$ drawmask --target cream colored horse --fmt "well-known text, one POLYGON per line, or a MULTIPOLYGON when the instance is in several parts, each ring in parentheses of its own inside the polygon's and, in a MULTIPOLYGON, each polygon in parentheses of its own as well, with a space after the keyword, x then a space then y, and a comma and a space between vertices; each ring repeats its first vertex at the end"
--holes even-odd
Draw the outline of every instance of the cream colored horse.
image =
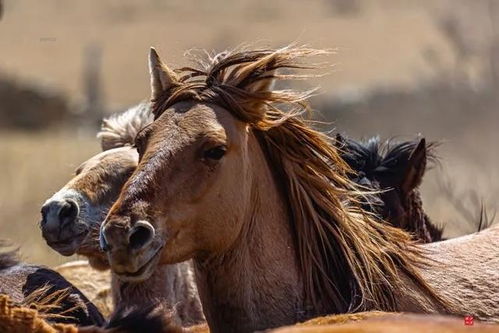
MULTIPOLYGON (((59 191, 46 201, 42 208, 43 219, 41 223, 43 237, 52 248, 64 255, 77 253, 88 257, 91 265, 99 269, 104 269, 108 267, 107 259, 99 248, 98 235, 99 227, 122 187, 137 164, 138 156, 132 142, 137 132, 152 121, 149 105, 144 103, 121 114, 114 115, 103 122, 103 128, 99 135, 104 152, 100 153, 86 161, 76 170, 76 175, 59 191)), ((89 272, 86 263, 74 263, 59 267, 58 271, 90 293, 89 297, 109 315, 110 309, 108 295, 112 294, 115 313, 129 309, 146 307, 159 302, 173 309, 173 319, 183 326, 205 322, 190 262, 159 267, 147 281, 135 282, 122 281, 112 274, 112 286, 110 294, 105 286, 107 275, 89 272)))

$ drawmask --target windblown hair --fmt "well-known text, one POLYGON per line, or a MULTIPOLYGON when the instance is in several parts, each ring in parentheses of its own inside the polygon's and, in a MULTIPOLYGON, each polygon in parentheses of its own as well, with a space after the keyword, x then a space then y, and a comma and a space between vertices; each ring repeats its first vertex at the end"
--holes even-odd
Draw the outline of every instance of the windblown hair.
MULTIPOLYGON (((381 142, 379 137, 374 137, 364 141, 358 141, 338 135, 336 137, 336 145, 340 151, 340 155, 354 172, 351 175, 351 179, 376 191, 382 191, 382 193, 373 193, 372 201, 379 197, 380 204, 375 206, 367 204, 363 207, 377 213, 393 225, 399 227, 396 222, 391 220, 393 213, 398 211, 392 207, 398 203, 392 197, 384 195, 388 191, 400 189, 398 184, 409 167, 411 156, 422 141, 418 140, 412 140, 400 142, 391 139, 381 142)), ((442 241, 443 228, 432 223, 430 219, 424 211, 422 206, 422 202, 417 183, 411 192, 404 195, 397 191, 398 196, 404 202, 400 202, 407 224, 404 225, 404 229, 412 233, 419 240, 426 242, 442 241)), ((436 149, 440 143, 424 141, 425 158, 420 181, 422 180, 427 161, 433 164, 437 163, 436 149)))
POLYGON ((178 77, 172 88, 153 101, 153 112, 156 118, 171 106, 181 101, 189 100, 219 105, 250 126, 266 154, 275 175, 279 175, 292 217, 290 221, 297 247, 297 254, 303 276, 307 309, 311 314, 356 311, 368 309, 396 310, 395 292, 404 288, 402 274, 406 276, 445 308, 447 302, 438 296, 418 273, 416 267, 428 264, 423 252, 411 241, 409 234, 401 230, 388 226, 359 207, 365 193, 348 178, 349 167, 340 157, 330 138, 311 128, 300 114, 309 109, 306 99, 312 92, 297 92, 290 90, 274 90, 267 84, 265 89, 253 89, 275 79, 300 79, 307 76, 288 74, 276 74, 277 69, 312 69, 318 66, 309 66, 299 62, 300 58, 326 54, 327 51, 304 48, 287 47, 277 50, 266 50, 225 52, 198 62, 200 68, 187 67, 176 70, 178 77))
POLYGON ((134 144, 135 137, 140 130, 152 122, 153 118, 150 107, 150 103, 143 102, 121 113, 114 114, 102 121, 101 129, 97 136, 97 137, 101 142, 102 151, 134 144))
MULTIPOLYGON (((362 141, 358 141, 344 137, 345 145, 341 152, 341 156, 353 170, 360 170, 366 172, 372 172, 381 167, 388 167, 392 169, 397 167, 404 162, 408 160, 411 154, 418 145, 418 140, 413 140, 398 142, 392 139, 382 142, 378 136, 362 141)), ((430 163, 435 163, 437 160, 435 149, 439 146, 437 142, 431 142, 426 144, 426 155, 430 163)))

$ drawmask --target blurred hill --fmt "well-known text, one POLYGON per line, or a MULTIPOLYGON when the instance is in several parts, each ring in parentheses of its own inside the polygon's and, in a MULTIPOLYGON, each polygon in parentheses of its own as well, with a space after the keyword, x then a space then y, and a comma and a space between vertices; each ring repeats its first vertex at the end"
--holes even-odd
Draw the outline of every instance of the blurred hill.
POLYGON ((186 64, 182 56, 187 49, 198 48, 221 50, 245 43, 257 43, 261 45, 281 46, 296 41, 310 44, 315 47, 336 48, 338 53, 328 60, 336 64, 333 74, 320 82, 326 92, 344 86, 369 86, 377 84, 409 85, 435 73, 425 60, 424 51, 431 49, 444 65, 451 66, 453 55, 447 39, 432 19, 445 3, 441 1, 382 0, 378 1, 343 0, 312 0, 308 1, 288 0, 244 0, 236 1, 216 0, 206 1, 184 0, 92 0, 67 2, 58 0, 35 2, 27 0, 5 0, 4 16, 0 24, 0 69, 19 76, 60 87, 73 99, 83 98, 82 76, 85 49, 92 43, 102 47, 102 68, 103 86, 109 103, 123 105, 134 103, 148 96, 148 84, 146 55, 150 46, 155 46, 168 63, 175 65, 186 64))
POLYGON ((18 80, 4 76, 0 76, 0 128, 16 128, 28 130, 33 130, 55 125, 61 125, 67 120, 69 113, 69 107, 65 96, 48 88, 34 84, 25 82, 19 82, 18 80))

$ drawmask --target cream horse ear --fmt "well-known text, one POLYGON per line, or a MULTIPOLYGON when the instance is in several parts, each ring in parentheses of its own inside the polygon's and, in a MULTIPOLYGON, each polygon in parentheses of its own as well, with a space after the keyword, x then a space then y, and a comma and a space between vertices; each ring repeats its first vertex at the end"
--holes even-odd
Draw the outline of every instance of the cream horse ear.
POLYGON ((153 101, 157 99, 164 92, 171 89, 177 82, 177 78, 176 74, 163 63, 155 49, 152 46, 149 53, 149 64, 151 87, 151 100, 153 101))

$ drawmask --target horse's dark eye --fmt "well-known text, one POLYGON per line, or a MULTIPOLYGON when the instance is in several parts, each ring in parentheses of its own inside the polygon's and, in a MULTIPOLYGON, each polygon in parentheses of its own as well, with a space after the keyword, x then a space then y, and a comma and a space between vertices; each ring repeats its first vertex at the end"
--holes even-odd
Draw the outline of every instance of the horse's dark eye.
POLYGON ((203 157, 204 159, 219 160, 225 155, 226 151, 226 147, 224 146, 216 146, 218 147, 211 148, 205 151, 204 150, 203 157))
POLYGON ((398 158, 394 158, 390 160, 386 163, 386 167, 391 168, 397 166, 399 162, 399 159, 398 158))

